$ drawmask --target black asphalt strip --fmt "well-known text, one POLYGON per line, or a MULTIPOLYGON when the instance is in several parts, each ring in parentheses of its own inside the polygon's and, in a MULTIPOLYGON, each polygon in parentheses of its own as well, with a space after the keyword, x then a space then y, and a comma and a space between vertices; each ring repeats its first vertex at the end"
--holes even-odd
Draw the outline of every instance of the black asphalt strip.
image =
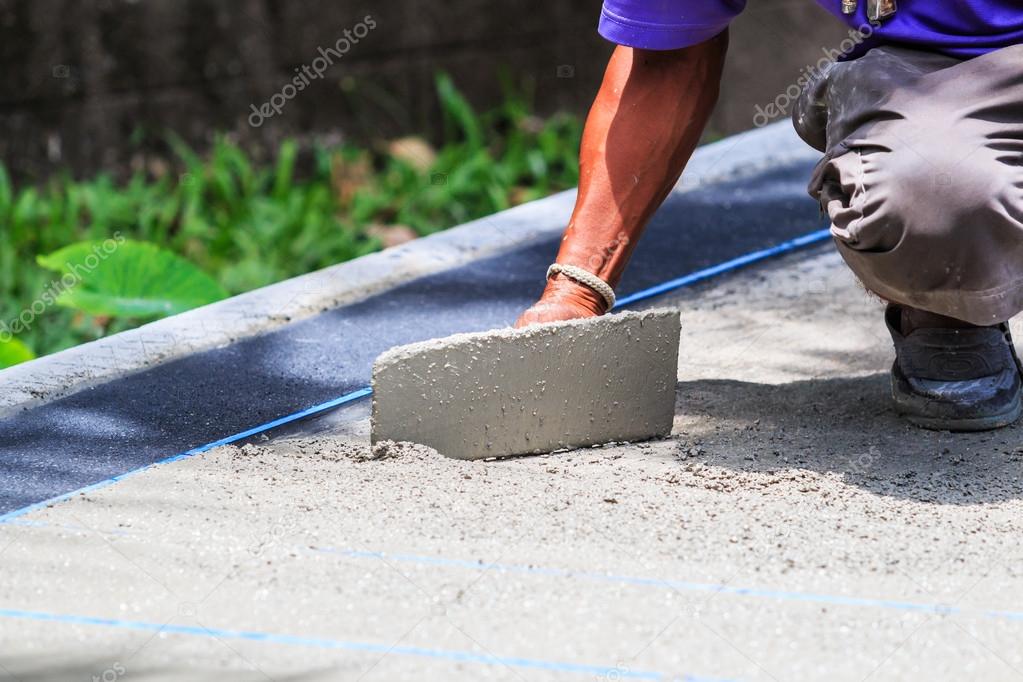
MULTIPOLYGON (((368 383, 373 359, 389 347, 460 332, 477 331, 508 325, 541 293, 545 271, 555 254, 559 240, 554 238, 513 251, 414 280, 369 298, 216 350, 198 353, 104 383, 0 421, 0 515, 64 494, 345 394, 368 383)), ((723 182, 671 197, 657 214, 637 250, 618 293, 624 295, 758 249, 769 247, 823 226, 817 206, 804 192, 810 166, 801 162, 732 182, 723 182)))

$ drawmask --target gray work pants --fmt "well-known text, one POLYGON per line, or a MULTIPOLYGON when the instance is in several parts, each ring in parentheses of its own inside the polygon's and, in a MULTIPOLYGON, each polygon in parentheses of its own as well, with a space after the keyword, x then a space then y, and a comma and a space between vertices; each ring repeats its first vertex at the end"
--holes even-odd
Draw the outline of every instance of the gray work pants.
POLYGON ((814 171, 808 190, 830 217, 833 235, 843 258, 867 288, 885 299, 981 325, 999 324, 1023 309, 1023 44, 964 61, 904 48, 880 47, 855 60, 833 64, 807 84, 792 113, 796 130, 807 143, 826 153, 814 171))

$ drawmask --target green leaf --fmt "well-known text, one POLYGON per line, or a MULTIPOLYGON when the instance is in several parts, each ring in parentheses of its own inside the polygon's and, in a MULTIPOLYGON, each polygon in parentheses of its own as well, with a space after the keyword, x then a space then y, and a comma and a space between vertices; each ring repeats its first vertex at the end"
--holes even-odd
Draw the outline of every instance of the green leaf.
POLYGON ((23 343, 15 338, 5 338, 6 335, 0 333, 0 368, 6 368, 35 358, 34 353, 23 343))
POLYGON ((155 318, 176 314, 226 297, 227 293, 216 281, 183 258, 149 243, 126 240, 82 241, 46 255, 37 256, 37 261, 42 267, 68 275, 78 282, 63 289, 55 301, 60 305, 76 309, 90 314, 117 317, 155 318))
POLYGON ((468 102, 455 87, 450 76, 445 73, 438 73, 435 79, 436 87, 445 119, 453 123, 463 134, 470 149, 477 149, 482 146, 482 133, 476 113, 468 102))
POLYGON ((297 154, 297 144, 292 140, 285 140, 281 146, 275 171, 273 190, 273 196, 278 199, 285 198, 287 194, 292 188, 293 175, 297 154))
POLYGON ((13 193, 13 189, 11 185, 10 178, 4 165, 0 161, 0 216, 6 216, 12 204, 13 193))

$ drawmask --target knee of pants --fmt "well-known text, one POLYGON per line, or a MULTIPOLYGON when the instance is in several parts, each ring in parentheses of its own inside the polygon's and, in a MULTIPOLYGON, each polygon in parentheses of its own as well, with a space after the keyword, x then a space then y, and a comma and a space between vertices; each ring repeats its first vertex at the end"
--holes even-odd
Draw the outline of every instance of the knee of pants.
POLYGON ((937 140, 926 148, 905 146, 882 150, 852 149, 856 157, 840 164, 841 177, 840 184, 847 201, 832 201, 827 204, 837 236, 848 247, 860 251, 885 252, 908 242, 924 243, 933 248, 953 248, 971 251, 985 243, 991 230, 998 230, 1000 241, 1008 238, 1023 245, 1023 166, 1007 163, 999 158, 999 153, 984 147, 973 147, 944 140, 937 140))
POLYGON ((857 149, 832 160, 840 172, 838 180, 826 178, 820 195, 831 198, 827 205, 841 254, 865 287, 886 299, 979 324, 1002 322, 1023 309, 1023 165, 1002 160, 1002 154, 985 146, 969 150, 956 145, 936 143, 933 149, 887 148, 873 151, 857 149))

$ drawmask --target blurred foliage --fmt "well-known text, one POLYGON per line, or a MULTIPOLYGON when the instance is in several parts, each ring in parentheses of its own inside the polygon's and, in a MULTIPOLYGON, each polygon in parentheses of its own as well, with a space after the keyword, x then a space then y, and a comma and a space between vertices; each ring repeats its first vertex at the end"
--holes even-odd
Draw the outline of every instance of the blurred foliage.
POLYGON ((0 368, 10 366, 33 359, 35 357, 31 350, 16 338, 8 338, 5 334, 0 340, 0 368))
POLYGON ((418 137, 382 142, 367 149, 349 144, 313 150, 312 171, 296 176, 299 147, 292 141, 283 142, 272 165, 260 166, 230 140, 219 138, 204 159, 174 136, 168 138, 182 172, 137 173, 121 184, 104 174, 84 181, 59 176, 41 187, 15 188, 0 164, 0 333, 21 316, 27 328, 15 334, 28 352, 43 355, 131 327, 161 314, 174 312, 208 299, 176 296, 170 281, 156 277, 143 283, 144 271, 165 257, 136 243, 121 258, 105 260, 81 292, 62 293, 43 311, 26 315, 60 279, 61 260, 70 254, 61 250, 76 243, 102 241, 114 237, 159 245, 208 274, 219 295, 232 295, 360 256, 416 235, 424 235, 574 186, 578 179, 577 155, 582 128, 579 118, 562 114, 543 121, 531 115, 528 102, 507 86, 503 103, 494 110, 478 115, 445 74, 436 78, 437 95, 444 112, 445 134, 439 150, 418 137), (127 285, 125 268, 134 269, 132 286, 142 286, 150 303, 132 309, 103 307, 127 285), (163 285, 163 302, 152 304, 163 285), (123 258, 140 259, 132 267, 123 258))
POLYGON ((222 299, 228 294, 214 279, 180 256, 150 243, 131 241, 116 237, 102 242, 78 242, 36 259, 40 266, 74 278, 73 285, 62 289, 55 299, 56 304, 97 316, 148 320, 175 314, 222 299))

